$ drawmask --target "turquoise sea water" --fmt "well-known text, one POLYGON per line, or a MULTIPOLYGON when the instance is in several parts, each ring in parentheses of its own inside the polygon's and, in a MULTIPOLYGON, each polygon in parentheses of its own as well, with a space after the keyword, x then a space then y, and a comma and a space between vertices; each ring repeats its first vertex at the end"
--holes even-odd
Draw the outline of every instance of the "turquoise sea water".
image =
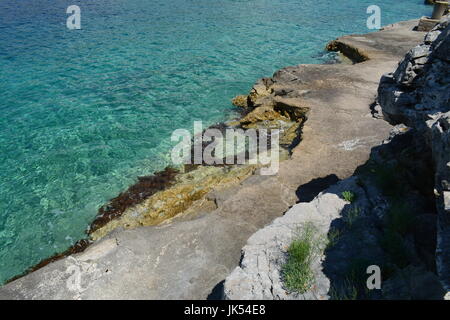
POLYGON ((327 56, 323 49, 327 41, 344 34, 366 32, 367 6, 377 3, 382 9, 382 24, 419 17, 432 10, 420 0, 128 0, 63 1, 58 0, 1 0, 0 6, 0 283, 56 252, 62 251, 81 238, 100 206, 136 180, 136 176, 150 174, 169 165, 170 133, 177 128, 192 128, 193 120, 203 120, 205 125, 228 119, 235 114, 229 100, 234 96, 247 92, 254 81, 263 76, 269 76, 277 69, 288 65, 325 62, 327 56), (67 30, 66 25, 66 8, 73 4, 80 5, 82 30, 67 30))

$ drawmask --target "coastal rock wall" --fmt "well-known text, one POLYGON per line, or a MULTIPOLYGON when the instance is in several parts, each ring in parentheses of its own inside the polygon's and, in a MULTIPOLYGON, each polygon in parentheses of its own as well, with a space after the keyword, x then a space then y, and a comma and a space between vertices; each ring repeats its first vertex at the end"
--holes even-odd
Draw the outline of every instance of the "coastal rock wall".
POLYGON ((402 61, 395 72, 383 76, 379 89, 379 101, 385 118, 392 123, 403 123, 417 130, 419 136, 424 136, 426 142, 432 153, 434 171, 436 202, 439 215, 438 224, 437 269, 443 283, 448 291, 450 288, 450 151, 450 17, 446 16, 426 37, 424 43, 412 49, 402 61))

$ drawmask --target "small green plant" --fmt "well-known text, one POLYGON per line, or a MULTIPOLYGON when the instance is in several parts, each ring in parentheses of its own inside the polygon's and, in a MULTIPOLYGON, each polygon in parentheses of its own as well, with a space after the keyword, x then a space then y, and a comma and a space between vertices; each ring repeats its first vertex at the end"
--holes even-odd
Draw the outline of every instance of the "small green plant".
POLYGON ((314 275, 311 266, 312 260, 316 254, 318 249, 317 241, 315 239, 316 229, 311 225, 306 225, 301 231, 296 239, 291 244, 288 250, 288 260, 282 268, 282 274, 285 286, 288 290, 300 293, 306 292, 311 286, 314 280, 314 275))
POLYGON ((346 213, 344 217, 344 220, 348 226, 349 227, 351 228, 360 215, 361 211, 359 207, 355 206, 356 207, 351 207, 346 210, 346 213))
POLYGON ((362 258, 357 258, 350 261, 348 268, 343 276, 343 279, 338 286, 330 289, 330 298, 334 300, 349 300, 364 299, 368 297, 369 291, 366 285, 367 274, 366 271, 368 266, 374 264, 374 263, 362 258))
POLYGON ((356 194, 351 191, 344 191, 343 193, 342 191, 342 196, 344 200, 349 202, 352 203, 356 200, 356 194))
POLYGON ((342 232, 338 229, 334 228, 336 229, 332 229, 329 231, 326 243, 326 249, 330 249, 336 245, 340 238, 342 234, 342 232))
POLYGON ((343 285, 339 288, 332 287, 331 286, 329 295, 331 300, 357 300, 358 296, 358 290, 354 283, 353 284, 351 279, 345 279, 343 285))

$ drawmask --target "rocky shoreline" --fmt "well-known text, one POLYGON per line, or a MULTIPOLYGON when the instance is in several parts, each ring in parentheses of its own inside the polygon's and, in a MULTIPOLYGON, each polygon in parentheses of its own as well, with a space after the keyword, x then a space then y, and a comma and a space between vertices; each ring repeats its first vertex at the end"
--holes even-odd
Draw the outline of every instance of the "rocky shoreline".
MULTIPOLYGON (((329 44, 328 49, 339 50, 359 64, 315 65, 303 65, 282 69, 269 78, 258 81, 246 98, 240 98, 234 101, 247 109, 242 118, 226 125, 245 128, 282 126, 284 130, 285 144, 292 155, 280 164, 280 172, 275 176, 260 176, 256 167, 247 166, 223 167, 200 166, 193 171, 188 170, 169 179, 171 183, 124 209, 118 214, 100 216, 98 226, 91 233, 94 243, 81 253, 73 253, 0 288, 0 299, 107 299, 206 299, 217 283, 220 292, 220 284, 239 263, 241 249, 252 234, 283 214, 298 201, 307 202, 330 185, 353 174, 354 170, 368 160, 372 148, 388 137, 392 126, 382 120, 374 118, 374 102, 379 80, 383 73, 390 72, 409 49, 421 42, 424 34, 412 30, 418 21, 398 23, 374 34, 346 36, 329 44), (67 286, 71 276, 67 269, 75 266, 80 272, 80 287, 67 286), (297 142, 301 130, 302 142, 297 142)), ((147 178, 141 181, 146 186, 155 184, 147 178)), ((318 296, 327 297, 325 290, 318 296)), ((122 206, 121 198, 116 201, 122 206)))
MULTIPOLYGON (((213 190, 216 191, 225 186, 229 187, 254 174, 260 166, 247 164, 239 165, 208 164, 204 163, 195 165, 183 165, 176 168, 170 166, 161 171, 149 176, 137 177, 138 181, 99 209, 94 221, 88 226, 85 239, 81 239, 65 251, 43 260, 23 273, 10 279, 6 283, 14 281, 51 263, 68 256, 83 252, 93 243, 117 228, 131 229, 136 227, 158 225, 164 223, 170 223, 174 218, 178 218, 188 215, 194 215, 198 211, 214 208, 214 204, 205 196, 213 190)), ((277 129, 281 131, 280 142, 280 161, 288 158, 290 152, 300 140, 302 124, 306 121, 307 108, 300 108, 296 109, 289 106, 273 109, 267 112, 267 108, 261 108, 255 104, 245 105, 238 103, 233 99, 233 104, 240 108, 241 117, 211 126, 206 129, 217 129, 224 133, 226 129, 256 129, 256 133, 261 129, 277 129)), ((254 87, 255 92, 248 96, 256 100, 262 97, 261 88, 257 83, 254 87)), ((202 150, 208 145, 204 144, 202 150)))
MULTIPOLYGON (((251 236, 243 250, 241 264, 225 279, 224 294, 225 299, 436 299, 450 299, 449 254, 450 168, 449 110, 450 92, 449 55, 450 49, 450 17, 446 17, 426 36, 422 44, 411 49, 395 71, 383 76, 378 89, 378 104, 374 109, 375 116, 384 118, 394 125, 389 138, 380 145, 372 149, 370 159, 356 170, 352 177, 343 180, 317 195, 312 201, 296 204, 283 216, 251 236), (307 224, 315 225, 316 237, 322 238, 322 249, 310 264, 315 277, 311 287, 300 294, 288 291, 283 284, 282 266, 286 263, 288 246, 297 236, 298 229, 304 229, 307 224), (366 271, 369 266, 378 266, 382 273, 382 284, 378 290, 368 290, 366 284, 367 275, 366 271), (352 200, 344 199, 344 193, 352 194, 352 200)), ((354 54, 360 51, 338 41, 330 44, 330 48, 340 48, 354 54)))

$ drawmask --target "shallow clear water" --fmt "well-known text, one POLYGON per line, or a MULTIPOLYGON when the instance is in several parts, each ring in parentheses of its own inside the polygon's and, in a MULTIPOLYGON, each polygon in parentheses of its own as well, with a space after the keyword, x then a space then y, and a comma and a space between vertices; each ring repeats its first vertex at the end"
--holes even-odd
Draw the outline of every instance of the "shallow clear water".
MULTIPOLYGON (((95 216, 98 207, 135 181, 136 176, 149 174, 168 165, 171 133, 176 128, 191 128, 193 120, 203 120, 206 125, 232 117, 234 111, 229 101, 236 94, 246 93, 254 81, 263 76, 269 76, 280 67, 302 63, 320 63, 328 58, 323 49, 327 41, 346 33, 366 32, 366 9, 374 0, 99 0, 91 1, 31 0, 1 0, 0 8, 0 282, 20 273, 40 260, 65 249, 83 236, 87 226, 95 216), (81 7, 82 30, 71 31, 66 28, 66 7, 74 3, 81 7)), ((432 9, 423 5, 423 0, 376 0, 382 10, 382 24, 419 17, 432 9)))

